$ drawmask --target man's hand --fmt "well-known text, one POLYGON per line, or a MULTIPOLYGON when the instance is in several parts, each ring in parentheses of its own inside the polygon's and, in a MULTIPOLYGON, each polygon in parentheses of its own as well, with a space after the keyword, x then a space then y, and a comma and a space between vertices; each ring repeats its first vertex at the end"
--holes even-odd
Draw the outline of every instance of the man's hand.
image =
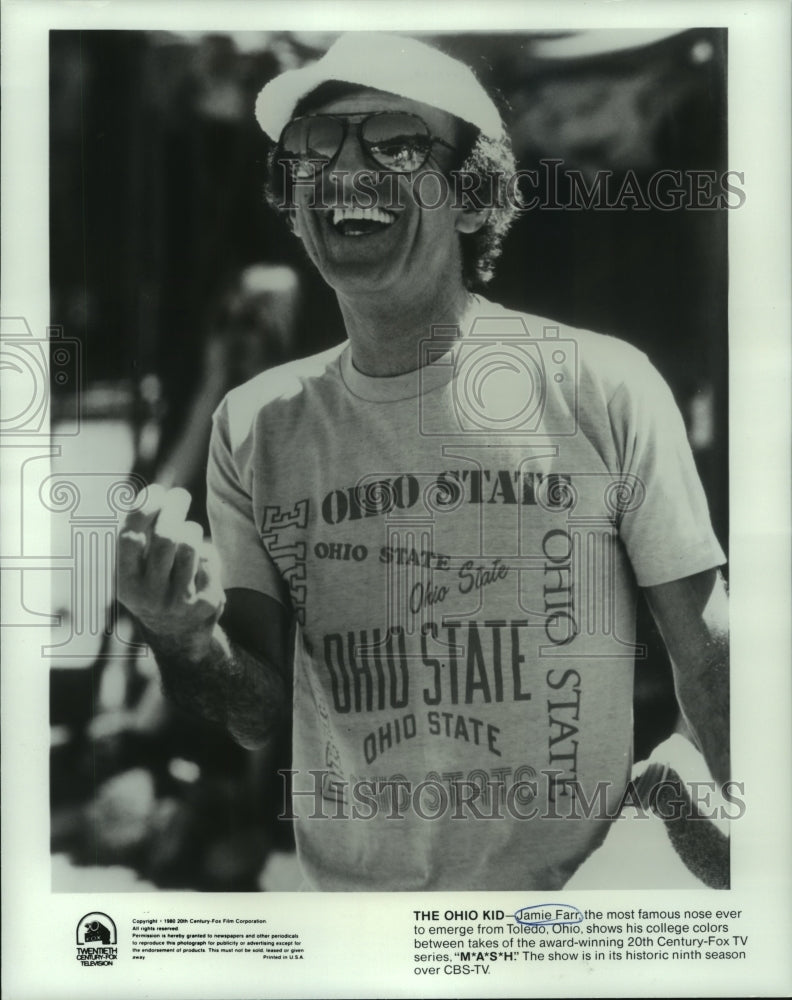
POLYGON ((219 559, 211 544, 205 541, 200 524, 185 520, 190 504, 190 495, 179 487, 167 491, 161 486, 151 485, 142 508, 128 516, 118 538, 118 598, 151 634, 169 645, 180 648, 188 659, 200 661, 209 649, 214 628, 223 610, 225 599, 220 583, 219 559))
POLYGON ((185 490, 150 486, 142 508, 128 517, 118 538, 118 597, 141 624, 158 663, 166 695, 180 707, 227 729, 242 746, 252 749, 266 745, 288 709, 287 684, 291 621, 288 609, 261 592, 230 589, 226 617, 230 636, 218 623, 227 601, 221 588, 219 560, 213 548, 204 540, 200 525, 185 521, 191 498, 185 490), (231 638, 238 635, 241 646, 231 638))
POLYGON ((714 778, 722 785, 729 777, 729 678, 728 603, 725 587, 719 572, 713 569, 685 578, 645 589, 647 599, 671 659, 678 702, 695 742, 701 750, 714 778))

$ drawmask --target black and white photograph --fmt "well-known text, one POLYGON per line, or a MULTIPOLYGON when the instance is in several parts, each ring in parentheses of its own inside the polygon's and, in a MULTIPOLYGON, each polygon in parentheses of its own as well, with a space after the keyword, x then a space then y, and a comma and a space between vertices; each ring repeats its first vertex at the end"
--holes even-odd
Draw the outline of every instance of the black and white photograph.
MULTIPOLYGON (((53 844, 57 878, 73 887, 87 861, 127 866, 146 882, 171 888, 266 889, 296 841, 295 884, 310 890, 559 889, 597 864, 591 885, 729 884, 728 838, 720 822, 740 811, 739 790, 729 788, 727 546, 727 224, 745 194, 726 162, 727 32, 704 29, 671 33, 611 32, 410 35, 355 31, 340 36, 58 32, 51 33, 51 318, 84 347, 79 401, 65 382, 63 412, 81 410, 80 447, 89 439, 97 470, 142 490, 140 505, 118 517, 117 580, 101 632, 75 620, 76 602, 63 601, 63 629, 95 640, 78 666, 68 639, 53 656, 51 680, 53 844), (685 780, 710 781, 727 796, 700 822, 685 780), (611 855, 607 835, 625 804, 660 819, 621 824, 633 830, 611 855), (646 838, 656 835, 662 863, 645 867, 646 838), (645 612, 636 636, 636 596, 645 612)), ((49 486, 76 498, 67 474, 49 486)))
POLYGON ((4 119, 2 371, 4 721, 6 799, 34 783, 27 833, 6 819, 4 853, 32 851, 30 892, 51 915, 47 943, 65 976, 15 971, 11 996, 246 996, 415 995, 515 996, 532 986, 564 995, 719 995, 789 983, 789 807, 767 797, 789 762, 788 523, 789 414, 779 412, 789 322, 788 223, 779 200, 777 241, 756 221, 772 218, 769 179, 783 178, 789 135, 763 160, 755 143, 784 117, 760 87, 789 78, 789 61, 752 43, 789 33, 789 9, 768 1, 745 26, 734 23, 740 4, 655 4, 594 19, 584 6, 494 5, 491 23, 461 4, 429 16, 377 17, 382 6, 292 4, 293 17, 245 4, 114 5, 94 14, 34 3, 27 21, 5 3, 3 16, 38 59, 4 58, 18 148, 4 119), (42 203, 28 216, 10 199, 29 186, 42 203), (40 145, 36 163, 22 157, 26 129, 40 145), (342 942, 361 934, 354 964, 342 942))

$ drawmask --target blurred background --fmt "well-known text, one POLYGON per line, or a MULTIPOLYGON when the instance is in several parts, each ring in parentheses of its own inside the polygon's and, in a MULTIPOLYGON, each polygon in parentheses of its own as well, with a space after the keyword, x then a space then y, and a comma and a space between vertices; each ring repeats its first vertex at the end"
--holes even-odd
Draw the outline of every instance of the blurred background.
MULTIPOLYGON (((206 524, 204 474, 211 412, 227 390, 273 364, 320 351, 345 337, 335 297, 311 268, 295 239, 263 203, 264 139, 252 115, 256 94, 269 78, 321 55, 337 36, 327 33, 174 33, 122 31, 50 32, 50 240, 51 320, 63 342, 78 344, 80 359, 52 343, 52 418, 63 445, 53 471, 97 486, 109 474, 135 485, 149 480, 187 487, 195 500, 189 516, 206 524)), ((290 766, 288 726, 270 750, 252 754, 237 748, 224 734, 176 712, 161 697, 156 670, 131 621, 113 608, 111 574, 97 571, 91 618, 75 572, 53 572, 54 636, 51 657, 51 781, 53 889, 66 891, 161 888, 232 891, 290 888, 296 883, 290 824, 276 819, 285 798, 277 768, 290 766)), ((721 545, 727 544, 727 209, 664 211, 652 206, 633 210, 529 211, 516 223, 487 296, 520 309, 621 337, 647 352, 670 384, 685 418, 721 545)), ((452 34, 420 36, 471 65, 483 83, 502 97, 520 169, 537 169, 543 159, 559 159, 588 178, 609 170, 614 192, 631 170, 642 185, 658 170, 726 171, 726 32, 717 28, 672 33, 452 34)), ((668 662, 643 606, 639 636, 648 653, 636 663, 635 727, 636 759, 644 758, 674 727, 677 715, 668 662)), ((69 556, 118 522, 118 508, 94 514, 94 524, 62 505, 53 521, 56 545, 69 556)))

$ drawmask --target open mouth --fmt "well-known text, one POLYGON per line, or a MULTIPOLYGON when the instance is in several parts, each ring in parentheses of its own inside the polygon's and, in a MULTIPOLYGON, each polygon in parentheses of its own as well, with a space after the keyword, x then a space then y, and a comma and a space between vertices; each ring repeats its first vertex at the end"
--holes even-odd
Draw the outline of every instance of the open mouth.
POLYGON ((371 208, 344 207, 332 209, 331 222, 336 232, 346 237, 356 237, 372 235, 384 231, 396 221, 396 214, 377 207, 371 208))

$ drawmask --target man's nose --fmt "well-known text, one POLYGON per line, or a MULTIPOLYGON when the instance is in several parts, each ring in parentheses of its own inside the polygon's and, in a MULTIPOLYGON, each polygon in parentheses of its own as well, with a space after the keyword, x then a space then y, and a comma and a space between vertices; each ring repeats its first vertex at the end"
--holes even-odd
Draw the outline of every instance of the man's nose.
POLYGON ((369 166, 361 147, 358 132, 358 125, 354 123, 349 123, 346 133, 337 157, 333 165, 333 170, 339 172, 345 171, 351 173, 365 169, 369 166))
POLYGON ((367 161, 362 151, 355 126, 351 124, 331 168, 324 170, 322 179, 324 203, 333 206, 338 202, 345 204, 354 202, 355 186, 354 178, 359 177, 362 171, 372 172, 373 167, 367 161))

